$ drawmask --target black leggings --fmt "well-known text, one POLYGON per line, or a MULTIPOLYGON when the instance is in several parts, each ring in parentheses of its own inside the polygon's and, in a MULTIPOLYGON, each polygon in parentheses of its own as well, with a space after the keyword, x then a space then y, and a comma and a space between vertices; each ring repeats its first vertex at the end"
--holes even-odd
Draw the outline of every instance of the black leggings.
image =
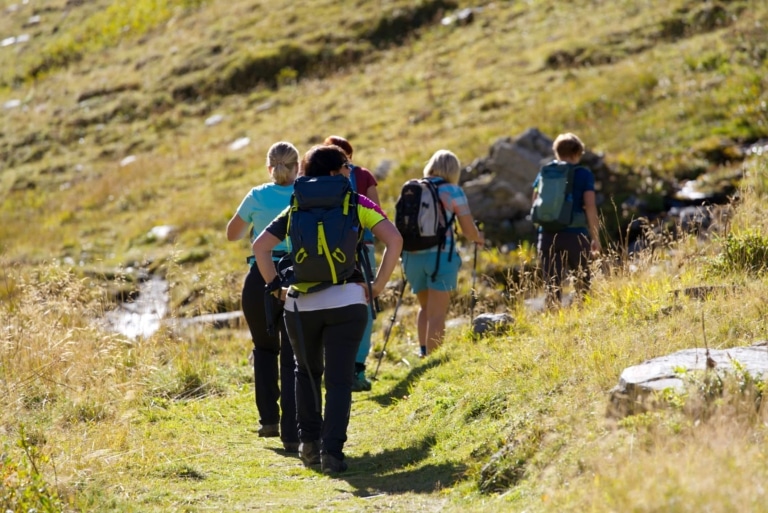
MULTIPOLYGON (((255 398, 261 425, 280 424, 282 442, 299 442, 296 417, 294 373, 295 365, 294 356, 281 314, 275 316, 274 335, 269 335, 267 331, 267 320, 265 310, 265 281, 254 263, 245 279, 242 294, 242 309, 250 331, 254 347, 253 352, 255 387, 255 398)), ((270 294, 273 310, 277 313, 282 312, 282 304, 270 294)))
POLYGON ((299 436, 302 442, 322 441, 322 451, 343 460, 343 447, 346 440, 351 406, 351 391, 356 353, 368 320, 368 306, 364 304, 354 304, 347 306, 323 310, 299 312, 298 316, 291 310, 285 310, 285 322, 297 358, 296 377, 296 399, 299 436), (322 404, 320 389, 323 374, 325 374, 325 415, 320 414, 322 404))

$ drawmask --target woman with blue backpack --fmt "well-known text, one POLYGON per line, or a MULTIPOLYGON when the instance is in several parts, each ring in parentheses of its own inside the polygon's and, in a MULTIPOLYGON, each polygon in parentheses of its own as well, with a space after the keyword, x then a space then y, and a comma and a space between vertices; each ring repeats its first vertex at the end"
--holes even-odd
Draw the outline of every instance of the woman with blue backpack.
POLYGON ((302 159, 300 177, 295 181, 292 203, 271 222, 253 243, 253 252, 264 280, 276 296, 286 294, 284 320, 297 362, 295 377, 300 458, 307 465, 319 464, 323 473, 344 472, 347 468, 343 448, 346 441, 349 421, 355 356, 368 319, 368 310, 374 298, 382 292, 398 261, 402 245, 402 237, 378 206, 366 197, 353 192, 343 170, 350 162, 340 147, 322 145, 311 148, 302 159), (357 265, 359 240, 363 229, 369 229, 385 246, 381 263, 373 280, 367 280, 357 265), (278 274, 271 260, 272 250, 286 238, 290 239, 292 271, 278 274), (325 409, 319 390, 325 376, 325 409))
MULTIPOLYGON (((279 317, 267 318, 265 303, 270 302, 270 309, 276 314, 283 310, 279 300, 264 293, 265 283, 252 255, 245 260, 250 267, 242 289, 242 309, 253 340, 253 358, 255 399, 261 425, 257 432, 259 437, 281 437, 285 450, 294 453, 298 451, 299 443, 296 417, 294 377, 294 356, 284 324, 279 317)), ((228 241, 239 241, 250 231, 251 235, 260 233, 275 216, 289 204, 298 170, 299 152, 290 142, 273 143, 267 154, 266 165, 271 180, 252 189, 244 198, 226 227, 228 241)), ((271 250, 269 260, 274 266, 289 250, 285 244, 278 244, 271 250)))
POLYGON ((557 136, 552 147, 556 159, 542 167, 533 184, 531 219, 538 225, 537 252, 545 285, 547 306, 551 308, 560 307, 562 299, 562 284, 569 272, 574 274, 576 296, 580 300, 589 289, 591 276, 589 266, 591 256, 598 254, 602 250, 599 235, 599 220, 597 212, 594 175, 588 168, 579 164, 586 148, 583 143, 574 133, 564 133, 557 136))

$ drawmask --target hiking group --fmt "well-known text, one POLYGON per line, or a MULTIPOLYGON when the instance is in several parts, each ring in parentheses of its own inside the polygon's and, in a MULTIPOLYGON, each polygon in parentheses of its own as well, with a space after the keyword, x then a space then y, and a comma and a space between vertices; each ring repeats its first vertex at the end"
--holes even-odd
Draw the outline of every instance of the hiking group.
MULTIPOLYGON (((343 448, 346 441, 353 392, 372 390, 365 371, 377 301, 400 260, 403 268, 403 290, 408 282, 419 303, 417 323, 421 357, 426 357, 442 344, 451 293, 457 288, 461 260, 456 243, 456 224, 468 240, 482 247, 486 240, 474 221, 465 193, 458 184, 461 168, 458 158, 448 150, 438 150, 427 162, 421 178, 409 180, 402 186, 393 223, 380 207, 376 179, 369 170, 352 164, 353 147, 344 137, 329 136, 322 145, 313 146, 299 161, 299 152, 290 142, 276 142, 268 151, 266 165, 270 180, 248 192, 227 225, 227 240, 236 241, 249 234, 252 252, 242 292, 242 307, 251 334, 256 406, 260 420, 259 437, 280 437, 286 452, 296 453, 307 466, 319 465, 322 472, 331 474, 347 470, 343 448), (383 246, 380 264, 376 266, 374 239, 383 246)), ((587 264, 590 251, 599 251, 593 175, 586 167, 577 165, 585 148, 574 134, 563 134, 554 142, 555 161, 541 170, 534 183, 532 217, 539 225, 538 252, 551 301, 559 299, 563 277, 569 269, 581 277, 580 292, 590 283, 587 264)))

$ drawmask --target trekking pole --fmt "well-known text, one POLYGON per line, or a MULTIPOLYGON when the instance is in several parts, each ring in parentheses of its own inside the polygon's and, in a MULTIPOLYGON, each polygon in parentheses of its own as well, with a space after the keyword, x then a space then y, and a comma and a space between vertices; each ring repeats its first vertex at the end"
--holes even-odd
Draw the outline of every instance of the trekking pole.
POLYGON ((294 308, 293 312, 295 316, 295 326, 297 338, 297 343, 296 345, 299 350, 300 354, 296 354, 297 360, 300 357, 305 368, 309 379, 314 401, 316 414, 321 412, 321 398, 310 367, 307 357, 305 339, 303 333, 303 328, 299 316, 299 311, 296 299, 293 295, 294 299, 294 308))
POLYGON ((384 343, 379 355, 377 365, 373 375, 371 379, 375 380, 384 355, 387 343, 396 320, 397 312, 401 304, 407 282, 404 272, 403 273, 403 280, 398 299, 395 306, 392 316, 390 318, 390 323, 384 335, 384 343))
POLYGON ((478 247, 476 243, 474 246, 473 268, 472 275, 471 298, 470 303, 470 320, 472 320, 474 316, 474 309, 476 305, 478 300, 476 290, 476 267, 477 261, 478 247))
MULTIPOLYGON (((477 265, 478 249, 478 245, 476 242, 474 245, 473 267, 472 274, 471 300, 470 305, 470 321, 472 321, 474 316, 474 309, 477 303, 478 299, 476 289, 477 265)), ((482 230, 482 223, 478 221, 474 222, 479 230, 482 230)))

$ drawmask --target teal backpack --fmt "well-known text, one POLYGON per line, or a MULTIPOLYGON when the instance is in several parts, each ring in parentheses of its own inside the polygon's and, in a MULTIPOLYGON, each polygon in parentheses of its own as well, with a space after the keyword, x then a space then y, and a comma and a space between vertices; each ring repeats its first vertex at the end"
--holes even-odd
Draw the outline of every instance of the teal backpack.
POLYGON ((579 166, 564 162, 554 161, 542 167, 539 173, 537 188, 537 197, 531 208, 531 220, 545 232, 557 232, 569 227, 586 226, 586 219, 583 213, 574 216, 574 204, 573 191, 575 170, 579 166))
POLYGON ((341 175, 316 177, 298 177, 294 183, 294 193, 291 199, 287 231, 290 241, 294 288, 301 292, 311 292, 336 284, 352 281, 362 281, 360 272, 357 268, 356 255, 362 232, 357 210, 358 196, 352 189, 348 179, 341 175))

